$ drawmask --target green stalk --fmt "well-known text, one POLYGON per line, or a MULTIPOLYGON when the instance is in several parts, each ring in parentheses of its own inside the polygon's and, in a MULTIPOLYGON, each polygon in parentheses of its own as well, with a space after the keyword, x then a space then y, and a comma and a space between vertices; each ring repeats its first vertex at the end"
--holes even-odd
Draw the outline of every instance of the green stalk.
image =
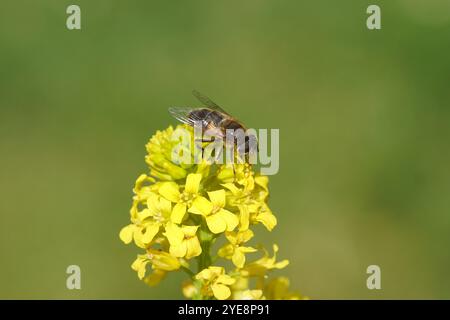
POLYGON ((202 254, 197 258, 198 268, 198 272, 202 271, 202 270, 211 266, 212 262, 211 254, 210 252, 211 248, 214 238, 213 234, 208 230, 206 226, 202 223, 202 226, 200 227, 199 234, 198 234, 201 247, 202 247, 202 254))

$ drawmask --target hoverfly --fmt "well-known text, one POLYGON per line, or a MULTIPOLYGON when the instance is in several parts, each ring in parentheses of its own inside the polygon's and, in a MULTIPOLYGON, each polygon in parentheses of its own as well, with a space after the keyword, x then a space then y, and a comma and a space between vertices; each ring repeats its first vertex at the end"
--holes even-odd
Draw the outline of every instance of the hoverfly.
MULTIPOLYGON (((235 132, 246 132, 247 130, 243 124, 224 110, 209 98, 195 90, 191 93, 205 106, 196 108, 186 107, 170 107, 169 111, 174 118, 181 122, 189 125, 193 127, 197 124, 201 124, 203 132, 207 130, 211 132, 216 136, 224 141, 231 141, 226 138, 227 134, 235 132)), ((233 145, 237 140, 237 150, 246 156, 256 148, 257 150, 257 140, 255 134, 245 134, 244 139, 237 139, 237 136, 232 137, 233 145)), ((213 140, 208 140, 202 139, 203 142, 213 140)))

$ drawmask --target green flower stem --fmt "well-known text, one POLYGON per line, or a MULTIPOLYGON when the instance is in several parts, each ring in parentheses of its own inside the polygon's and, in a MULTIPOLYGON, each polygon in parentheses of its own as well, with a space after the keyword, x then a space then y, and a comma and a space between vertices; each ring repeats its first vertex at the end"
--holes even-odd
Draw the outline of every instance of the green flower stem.
POLYGON ((188 274, 191 278, 194 278, 195 275, 194 272, 192 272, 189 268, 182 266, 181 265, 181 270, 182 270, 188 274))
POLYGON ((210 252, 212 244, 214 240, 214 236, 207 228, 203 223, 201 227, 199 230, 199 238, 200 244, 202 248, 202 254, 197 258, 198 266, 198 272, 202 271, 202 270, 211 266, 212 262, 211 254, 210 252))

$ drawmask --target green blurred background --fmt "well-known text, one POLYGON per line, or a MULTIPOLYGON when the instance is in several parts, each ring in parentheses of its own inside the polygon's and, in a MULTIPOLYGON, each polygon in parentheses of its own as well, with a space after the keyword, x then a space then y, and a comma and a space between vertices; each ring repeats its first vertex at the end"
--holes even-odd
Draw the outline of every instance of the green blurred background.
POLYGON ((170 299, 181 298, 179 286, 183 274, 172 275, 156 288, 147 288, 129 267, 139 250, 133 245, 125 246, 118 238, 119 229, 128 223, 134 179, 146 170, 144 145, 154 132, 176 122, 167 113, 168 106, 196 105, 191 89, 203 91, 252 128, 280 128, 280 172, 271 178, 271 206, 280 223, 271 234, 261 229, 256 236, 266 244, 277 242, 280 246, 280 258, 289 258, 292 264, 280 273, 290 277, 292 287, 314 298, 450 298, 450 167, 450 87, 450 2, 445 0, 343 1, 230 0, 226 1, 85 1, 4 1, 0 7, 0 298, 170 299), (66 290, 66 267, 72 263, 82 267, 82 290, 66 290), (367 5, 379 4, 382 11, 382 30, 370 32, 366 27, 367 5), (67 5, 79 4, 82 11, 82 31, 66 30, 67 5), (382 269, 382 291, 366 289, 366 268, 375 263, 382 269))

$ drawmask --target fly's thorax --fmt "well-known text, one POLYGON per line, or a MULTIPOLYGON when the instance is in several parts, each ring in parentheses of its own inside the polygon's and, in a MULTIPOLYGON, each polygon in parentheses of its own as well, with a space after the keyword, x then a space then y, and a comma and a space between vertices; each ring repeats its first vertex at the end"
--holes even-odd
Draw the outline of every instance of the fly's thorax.
POLYGON ((197 121, 201 121, 203 126, 205 126, 206 125, 208 121, 207 117, 211 110, 204 108, 201 109, 197 109, 193 110, 188 114, 188 118, 197 121))
POLYGON ((213 110, 206 108, 200 108, 202 109, 197 109, 190 112, 188 116, 188 118, 193 119, 197 121, 201 121, 204 129, 216 128, 220 128, 220 124, 224 121, 224 116, 221 112, 213 110))

